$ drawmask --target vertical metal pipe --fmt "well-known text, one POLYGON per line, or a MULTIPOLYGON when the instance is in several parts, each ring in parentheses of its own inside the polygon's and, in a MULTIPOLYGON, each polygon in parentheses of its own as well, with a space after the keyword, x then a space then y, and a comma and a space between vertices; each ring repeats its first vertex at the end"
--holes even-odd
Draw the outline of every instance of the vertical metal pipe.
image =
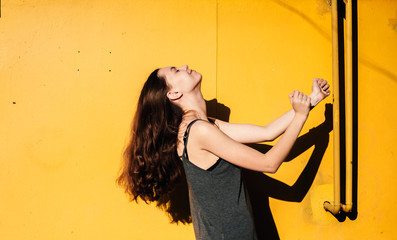
POLYGON ((337 0, 332 0, 331 4, 332 10, 332 59, 333 99, 333 149, 334 171, 334 205, 328 202, 324 202, 324 208, 328 211, 335 215, 339 213, 341 207, 340 200, 340 126, 339 115, 340 117, 339 108, 340 104, 339 103, 339 63, 338 30, 338 13, 337 0))
POLYGON ((352 84, 353 76, 353 62, 352 55, 353 51, 352 44, 352 0, 347 0, 346 7, 346 72, 345 94, 346 112, 346 202, 342 206, 343 212, 351 212, 353 203, 352 200, 352 174, 353 170, 352 166, 353 154, 353 108, 352 110, 353 102, 353 88, 352 84))

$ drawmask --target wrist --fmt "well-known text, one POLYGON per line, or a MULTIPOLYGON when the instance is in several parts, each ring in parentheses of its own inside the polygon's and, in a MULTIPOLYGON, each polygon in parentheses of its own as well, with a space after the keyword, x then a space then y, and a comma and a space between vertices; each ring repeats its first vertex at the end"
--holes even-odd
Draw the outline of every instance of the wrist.
POLYGON ((309 96, 311 100, 310 103, 310 110, 314 108, 319 102, 319 100, 315 98, 314 94, 312 92, 309 96))
POLYGON ((305 122, 308 117, 308 112, 307 114, 303 113, 301 113, 295 112, 294 120, 295 118, 296 120, 305 122))

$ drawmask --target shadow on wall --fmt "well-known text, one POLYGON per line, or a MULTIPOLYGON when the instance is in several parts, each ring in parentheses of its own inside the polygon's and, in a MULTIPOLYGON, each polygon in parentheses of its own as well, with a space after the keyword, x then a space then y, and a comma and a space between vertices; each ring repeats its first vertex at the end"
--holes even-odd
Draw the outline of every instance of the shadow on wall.
MULTIPOLYGON (((285 162, 291 161, 311 147, 315 147, 304 169, 294 184, 291 186, 270 177, 262 173, 253 171, 245 170, 243 172, 244 179, 248 192, 252 206, 253 215, 257 233, 259 239, 279 239, 278 232, 269 205, 269 197, 281 200, 293 202, 301 202, 305 197, 313 182, 329 142, 329 134, 333 128, 332 119, 332 104, 326 104, 325 117, 325 121, 318 126, 312 129, 307 133, 298 138, 294 146, 285 162)), ((267 152, 272 146, 260 144, 250 144, 250 146, 262 152, 267 152)))
MULTIPOLYGON (((326 104, 325 116, 326 120, 321 124, 304 135, 298 138, 286 161, 290 161, 314 145, 314 150, 306 166, 295 183, 291 186, 270 177, 262 173, 248 170, 243 170, 242 172, 251 203, 258 239, 279 239, 278 232, 269 205, 269 197, 287 201, 301 202, 310 188, 316 175, 329 141, 329 133, 332 129, 332 104, 326 104)), ((167 195, 161 198, 157 203, 157 207, 166 212, 172 223, 181 223, 186 224, 191 222, 188 194, 188 188, 185 178, 174 190, 167 195)), ((207 102, 208 117, 215 117, 224 121, 229 121, 230 109, 224 105, 218 103, 216 99, 207 102)), ((272 147, 264 144, 250 144, 248 145, 264 153, 272 147)))

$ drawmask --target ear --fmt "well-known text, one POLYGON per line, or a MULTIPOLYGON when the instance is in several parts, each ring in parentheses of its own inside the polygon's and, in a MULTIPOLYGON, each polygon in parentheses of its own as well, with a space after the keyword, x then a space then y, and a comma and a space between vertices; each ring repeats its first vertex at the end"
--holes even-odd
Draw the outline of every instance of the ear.
POLYGON ((179 99, 184 95, 180 92, 174 91, 170 91, 168 92, 167 93, 167 97, 172 101, 174 101, 179 99))

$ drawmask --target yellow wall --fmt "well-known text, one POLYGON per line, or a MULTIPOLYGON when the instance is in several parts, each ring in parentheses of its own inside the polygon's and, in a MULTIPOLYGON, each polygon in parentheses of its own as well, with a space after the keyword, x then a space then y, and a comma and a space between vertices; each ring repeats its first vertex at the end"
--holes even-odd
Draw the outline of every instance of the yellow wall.
MULTIPOLYGON (((331 25, 330 8, 326 0, 282 1, 241 0, 149 1, 29 0, 5 1, 1 1, 0 35, 0 217, 0 239, 194 239, 192 225, 170 224, 166 215, 152 205, 129 203, 127 198, 114 182, 117 175, 122 149, 127 140, 129 127, 141 86, 150 72, 157 67, 187 64, 203 73, 203 91, 206 99, 216 98, 231 109, 230 121, 265 124, 290 108, 287 96, 292 90, 310 91, 311 79, 318 76, 331 80, 331 25)), ((394 225, 397 179, 393 176, 396 170, 397 116, 395 111, 397 86, 397 1, 387 1, 361 0, 358 4, 358 219, 339 222, 322 208, 323 201, 333 201, 332 168, 332 136, 313 184, 303 200, 299 202, 292 202, 270 199, 270 207, 281 239, 394 239, 397 235, 394 225)), ((297 158, 283 165, 277 174, 270 176, 292 186, 313 152, 311 148, 297 158)), ((323 122, 325 105, 332 102, 331 97, 313 110, 303 133, 323 122)))

